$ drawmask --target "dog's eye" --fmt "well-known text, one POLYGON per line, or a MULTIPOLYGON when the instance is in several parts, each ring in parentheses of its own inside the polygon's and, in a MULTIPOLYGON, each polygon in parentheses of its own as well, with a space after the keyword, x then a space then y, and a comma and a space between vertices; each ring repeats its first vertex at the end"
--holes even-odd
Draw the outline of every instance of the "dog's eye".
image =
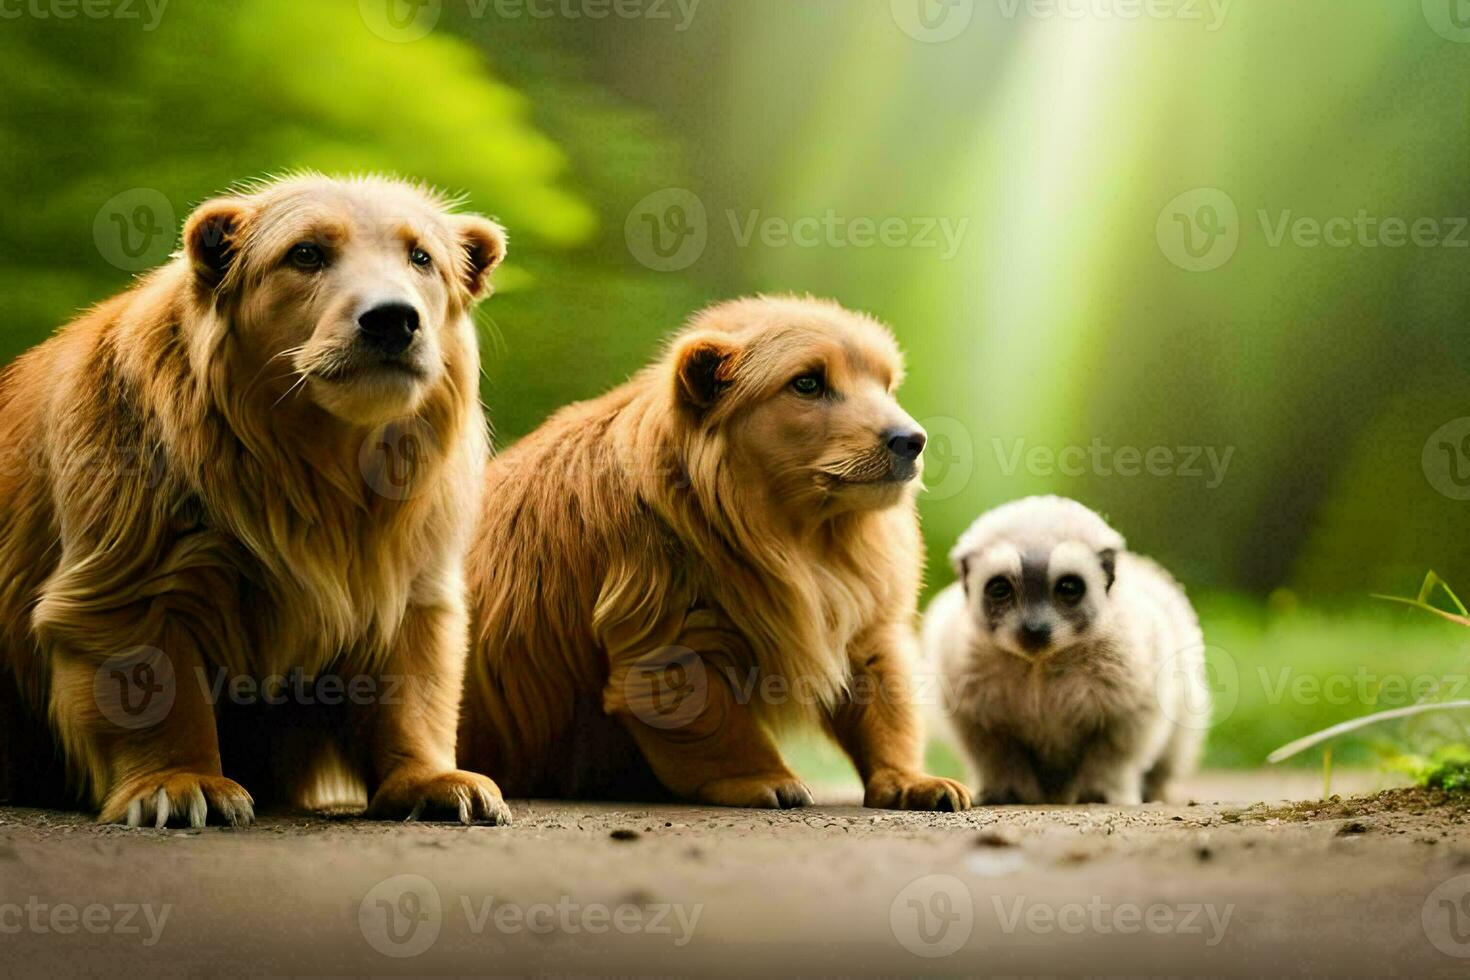
POLYGON ((825 381, 820 373, 808 373, 797 377, 790 384, 790 389, 800 396, 811 398, 822 395, 825 390, 825 381))
POLYGON ((1085 581, 1076 575, 1067 575, 1060 578, 1055 585, 1054 590, 1058 598, 1069 603, 1079 602, 1086 592, 1085 581))
POLYGON ((420 268, 426 268, 431 265, 432 260, 430 255, 423 249, 419 247, 413 247, 409 253, 409 257, 412 264, 420 268))
POLYGON ((303 270, 318 270, 325 264, 325 256, 322 249, 314 243, 303 242, 293 246, 288 255, 288 259, 293 266, 303 270))
POLYGON ((1009 581, 1002 577, 994 577, 985 585, 985 596, 993 602, 1000 602, 1009 599, 1013 593, 1013 587, 1009 581))

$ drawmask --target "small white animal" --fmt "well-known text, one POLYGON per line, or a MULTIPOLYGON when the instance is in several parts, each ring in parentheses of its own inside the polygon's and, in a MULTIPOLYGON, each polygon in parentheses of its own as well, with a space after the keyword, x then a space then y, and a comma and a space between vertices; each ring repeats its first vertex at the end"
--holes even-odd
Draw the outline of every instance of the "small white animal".
POLYGON ((984 804, 1101 803, 1120 805, 1163 799, 1172 779, 1194 771, 1211 712, 1199 620, 1178 583, 1153 561, 1125 551, 1125 540, 1094 512, 1074 500, 1035 496, 1002 506, 977 519, 950 554, 960 580, 939 594, 927 610, 922 636, 929 663, 939 671, 945 712, 976 768, 984 804))

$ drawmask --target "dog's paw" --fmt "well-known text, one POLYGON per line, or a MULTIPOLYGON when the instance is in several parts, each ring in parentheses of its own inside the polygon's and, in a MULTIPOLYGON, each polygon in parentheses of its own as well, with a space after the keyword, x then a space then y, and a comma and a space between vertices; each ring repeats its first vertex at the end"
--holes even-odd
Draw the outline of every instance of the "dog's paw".
POLYGON ((505 825, 512 821, 511 812, 496 784, 485 776, 460 769, 430 775, 408 774, 390 777, 376 792, 367 813, 370 819, 417 821, 456 822, 463 824, 482 823, 505 825))
POLYGON ((810 791, 799 779, 787 772, 764 776, 738 777, 715 780, 700 787, 697 796, 700 802, 722 806, 781 809, 788 809, 812 805, 813 801, 810 791))
POLYGON ((957 812, 970 809, 972 805, 971 794, 965 786, 954 780, 914 773, 885 770, 873 775, 866 785, 864 805, 871 808, 957 812))
POLYGON ((150 827, 161 829, 169 826, 203 828, 207 823, 226 824, 233 827, 247 826, 254 821, 254 802, 250 794, 239 784, 225 777, 182 771, 164 771, 130 779, 113 790, 102 807, 99 822, 125 824, 130 827, 150 827))

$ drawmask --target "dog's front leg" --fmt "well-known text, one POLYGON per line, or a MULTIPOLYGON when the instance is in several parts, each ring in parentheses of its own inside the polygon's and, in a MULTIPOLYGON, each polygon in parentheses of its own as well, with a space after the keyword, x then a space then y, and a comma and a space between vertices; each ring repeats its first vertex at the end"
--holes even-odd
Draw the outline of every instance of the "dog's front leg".
POLYGON ((63 647, 52 651, 51 712, 66 754, 88 773, 102 822, 162 828, 172 824, 202 827, 211 820, 241 826, 253 821, 253 799, 245 789, 222 774, 215 719, 202 659, 193 648, 190 631, 175 625, 152 636, 151 643, 127 648, 101 662, 63 647))
POLYGON ((395 639, 392 654, 382 670, 377 700, 366 708, 371 800, 367 816, 379 819, 509 823, 512 816, 496 784, 485 776, 455 768, 457 725, 467 640, 467 618, 462 602, 448 598, 440 603, 411 605, 395 639))
POLYGON ((865 805, 874 808, 958 811, 971 808, 970 792, 958 781, 925 775, 923 771, 924 734, 916 703, 919 688, 914 684, 905 640, 897 626, 878 629, 855 640, 849 652, 853 674, 846 698, 829 713, 826 720, 833 735, 852 760, 865 786, 865 805))
POLYGON ((660 782, 677 797, 715 805, 769 808, 790 808, 812 804, 810 791, 786 765, 768 730, 761 724, 752 706, 739 697, 731 675, 750 660, 738 635, 709 612, 693 613, 675 641, 641 656, 612 654, 610 676, 604 695, 604 707, 624 724, 660 782))

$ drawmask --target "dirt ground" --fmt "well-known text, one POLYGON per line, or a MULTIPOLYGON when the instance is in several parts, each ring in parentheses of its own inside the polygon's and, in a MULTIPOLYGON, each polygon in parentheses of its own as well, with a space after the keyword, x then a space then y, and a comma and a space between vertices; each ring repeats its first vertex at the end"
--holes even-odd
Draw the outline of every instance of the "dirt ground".
POLYGON ((515 824, 509 828, 384 825, 344 819, 267 817, 248 831, 137 831, 93 825, 77 814, 0 809, 0 962, 6 975, 343 974, 1065 975, 1100 974, 1466 976, 1470 958, 1470 806, 1437 794, 1398 790, 1325 802, 1284 804, 1321 794, 1313 777, 1215 775, 1188 787, 1199 801, 1183 807, 984 808, 963 814, 906 814, 836 804, 786 812, 514 802, 515 824))

